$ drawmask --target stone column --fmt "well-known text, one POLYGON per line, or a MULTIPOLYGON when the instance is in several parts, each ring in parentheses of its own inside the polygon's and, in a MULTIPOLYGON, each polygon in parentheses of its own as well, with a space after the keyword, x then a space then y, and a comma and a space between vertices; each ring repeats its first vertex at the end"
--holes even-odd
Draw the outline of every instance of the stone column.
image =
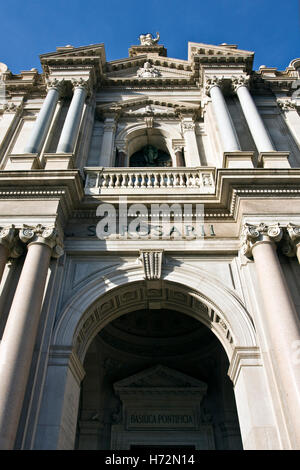
POLYGON ((53 118, 53 117, 58 100, 62 82, 56 79, 48 81, 47 87, 48 91, 45 100, 35 122, 34 128, 27 145, 24 150, 24 153, 39 153, 43 145, 53 118))
POLYGON ((276 242, 281 240, 283 232, 278 223, 268 226, 264 224, 254 225, 246 224, 243 228, 243 240, 242 253, 247 256, 253 256, 262 297, 265 309, 262 313, 262 322, 267 343, 280 396, 283 411, 293 449, 300 449, 300 429, 299 425, 300 407, 300 367, 294 357, 295 353, 295 345, 299 344, 300 338, 300 326, 298 317, 276 253, 276 242))
POLYGON ((254 141, 259 152, 272 152, 276 151, 276 150, 271 140, 256 106, 248 89, 249 78, 241 76, 232 79, 234 89, 237 94, 239 100, 246 120, 254 141))
POLYGON ((214 111, 217 120, 218 126, 220 133, 224 152, 235 152, 241 150, 237 135, 234 126, 227 106, 221 89, 222 79, 215 77, 211 78, 207 78, 206 83, 206 92, 211 98, 214 111))
POLYGON ((74 87, 74 91, 72 100, 66 117, 59 141, 57 148, 57 153, 71 153, 73 152, 77 137, 80 124, 87 91, 88 81, 81 79, 72 81, 74 87))
POLYGON ((183 152, 182 148, 178 147, 174 149, 174 151, 176 158, 176 166, 179 167, 185 167, 185 161, 183 152))
POLYGON ((19 236, 22 241, 28 244, 28 250, 3 335, 0 347, 0 450, 13 449, 30 369, 33 352, 39 323, 39 319, 44 295, 44 291, 51 255, 57 257, 62 254, 62 249, 58 242, 58 235, 54 226, 44 227, 39 225, 35 227, 25 227, 19 231, 19 236))
POLYGON ((22 254, 23 250, 21 246, 17 240, 17 232, 13 224, 9 226, 3 227, 0 230, 0 282, 1 282, 6 263, 7 263, 9 257, 16 258, 22 254))
POLYGON ((196 167, 201 165, 199 151, 195 131, 195 124, 194 120, 190 117, 184 117, 181 122, 182 130, 184 137, 186 145, 186 165, 189 167, 196 167))
POLYGON ((104 123, 101 152, 100 159, 100 165, 104 167, 112 167, 112 161, 114 144, 114 140, 116 128, 116 114, 106 116, 104 123))

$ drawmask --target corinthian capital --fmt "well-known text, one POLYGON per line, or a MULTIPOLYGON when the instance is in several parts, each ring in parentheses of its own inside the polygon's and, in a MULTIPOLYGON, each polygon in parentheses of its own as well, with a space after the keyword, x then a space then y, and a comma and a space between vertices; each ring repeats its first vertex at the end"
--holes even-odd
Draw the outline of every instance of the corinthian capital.
POLYGON ((1 227, 0 230, 0 244, 4 246, 7 250, 8 254, 8 256, 12 258, 16 258, 20 256, 22 254, 23 250, 20 243, 19 243, 17 235, 18 235, 18 231, 16 230, 14 225, 8 225, 10 226, 1 227))
POLYGON ((77 88, 82 88, 89 92, 89 80, 87 79, 79 78, 76 78, 72 79, 72 85, 74 89, 77 88))
POLYGON ((235 92, 236 92, 238 88, 242 86, 246 87, 250 86, 249 85, 250 78, 248 76, 240 75, 242 76, 237 76, 232 78, 232 85, 235 92))
POLYGON ((279 223, 268 225, 262 223, 255 225, 245 223, 242 230, 241 241, 241 253, 248 257, 252 257, 252 250, 256 243, 267 242, 278 242, 282 239, 283 231, 279 223))
POLYGON ((19 103, 10 102, 3 104, 3 111, 6 113, 17 113, 21 111, 23 107, 23 103, 19 103))
POLYGON ((60 93, 61 93, 64 83, 64 79, 59 80, 55 78, 53 79, 49 78, 46 83, 47 87, 47 91, 51 89, 55 89, 56 90, 60 93))
POLYGON ((195 125, 194 121, 190 120, 183 120, 181 123, 182 131, 183 133, 196 130, 195 129, 195 125))
POLYGON ((52 251, 51 255, 55 258, 60 257, 63 253, 63 249, 61 240, 58 232, 55 225, 51 225, 45 226, 39 224, 35 226, 31 226, 23 225, 19 232, 19 237, 22 242, 29 245, 34 243, 45 244, 50 247, 52 251))
POLYGON ((277 98, 277 103, 282 110, 285 111, 291 111, 296 109, 296 102, 292 100, 289 98, 279 98, 278 100, 277 98))
POLYGON ((220 77, 214 76, 212 77, 207 77, 205 83, 205 91, 208 96, 210 96, 210 91, 212 87, 216 86, 221 87, 223 83, 223 77, 220 77))

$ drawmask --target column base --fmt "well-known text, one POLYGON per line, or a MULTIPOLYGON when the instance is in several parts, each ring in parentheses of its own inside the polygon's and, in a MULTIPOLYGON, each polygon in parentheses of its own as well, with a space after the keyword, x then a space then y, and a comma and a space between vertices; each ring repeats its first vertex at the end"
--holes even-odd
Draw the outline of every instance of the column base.
POLYGON ((223 168, 254 168, 253 160, 254 158, 254 152, 236 151, 232 152, 224 152, 223 157, 223 168))
POLYGON ((73 153, 46 153, 48 154, 44 154, 44 160, 45 164, 44 168, 47 170, 58 170, 73 169, 74 167, 74 162, 73 153))
POLYGON ((276 169, 287 168, 291 168, 290 164, 288 160, 289 156, 289 152, 283 152, 274 151, 270 152, 261 152, 259 155, 258 162, 258 166, 263 168, 276 169))
POLYGON ((8 161, 6 165, 5 170, 23 170, 27 171, 28 170, 39 169, 41 168, 40 161, 38 155, 39 154, 18 154, 14 155, 12 154, 8 156, 8 161))

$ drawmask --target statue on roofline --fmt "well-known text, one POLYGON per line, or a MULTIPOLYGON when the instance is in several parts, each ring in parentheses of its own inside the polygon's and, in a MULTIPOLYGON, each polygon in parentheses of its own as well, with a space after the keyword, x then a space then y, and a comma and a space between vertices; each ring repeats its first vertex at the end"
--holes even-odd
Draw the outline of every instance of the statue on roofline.
POLYGON ((156 33, 157 37, 155 38, 153 37, 151 33, 144 34, 140 35, 139 40, 140 40, 140 44, 144 46, 151 46, 157 44, 160 38, 160 36, 158 32, 156 33))

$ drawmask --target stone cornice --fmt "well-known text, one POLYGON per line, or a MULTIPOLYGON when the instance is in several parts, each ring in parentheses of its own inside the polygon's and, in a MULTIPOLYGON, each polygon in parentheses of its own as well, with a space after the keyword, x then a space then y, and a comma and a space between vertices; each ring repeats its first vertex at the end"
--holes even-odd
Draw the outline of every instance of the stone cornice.
MULTIPOLYGON (((259 210, 263 210, 266 200, 270 200, 287 198, 296 200, 300 200, 300 169, 280 169, 275 170, 267 169, 217 169, 215 180, 216 189, 214 193, 210 194, 196 194, 175 192, 168 195, 168 201, 170 204, 177 203, 198 203, 204 204, 205 210, 205 218, 211 221, 224 221, 233 222, 238 220, 241 215, 241 202, 244 201, 254 199, 262 202, 259 210)), ((85 200, 88 204, 95 205, 99 203, 99 200, 117 205, 119 194, 117 190, 116 195, 112 193, 98 195, 86 196, 85 200)), ((165 194, 162 196, 151 191, 148 192, 144 191, 142 198, 143 204, 160 203, 165 202, 165 194)), ((126 195, 128 199, 128 205, 137 202, 141 202, 141 196, 128 193, 126 195)), ((88 170, 101 170, 101 168, 94 167, 88 170)), ((118 169, 112 169, 117 173, 118 169)), ((84 204, 81 209, 84 211, 84 204)), ((80 210, 81 218, 83 214, 80 210)))
MULTIPOLYGON (((54 200, 58 201, 57 216, 63 227, 74 210, 80 203, 84 196, 83 191, 82 179, 78 170, 63 170, 59 171, 53 170, 34 170, 30 171, 0 171, 0 199, 11 200, 11 199, 28 200, 54 200)), ((41 205, 41 214, 43 214, 43 205, 41 205)))

